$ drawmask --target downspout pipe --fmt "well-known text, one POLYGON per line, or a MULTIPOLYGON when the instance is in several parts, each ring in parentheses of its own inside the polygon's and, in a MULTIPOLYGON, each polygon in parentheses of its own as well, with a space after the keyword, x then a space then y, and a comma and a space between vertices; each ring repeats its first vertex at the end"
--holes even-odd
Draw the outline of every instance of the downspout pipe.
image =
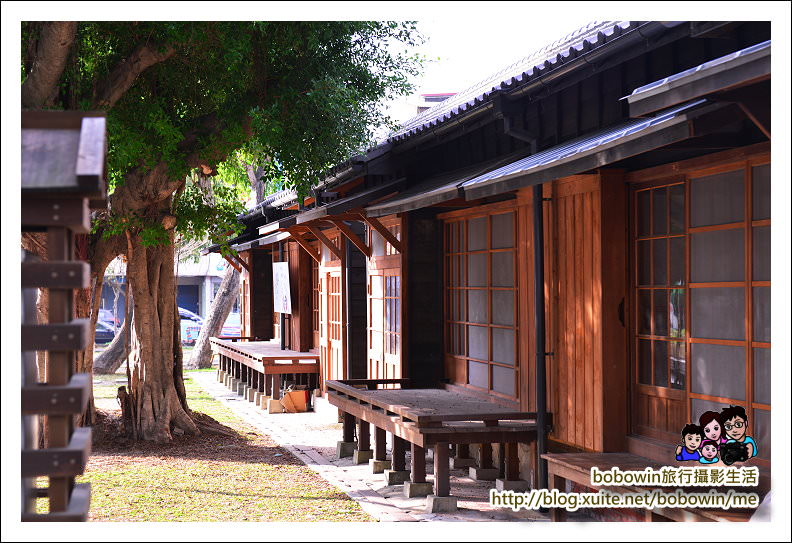
POLYGON ((548 488, 547 462, 540 457, 547 452, 547 431, 546 364, 545 323, 544 268, 543 204, 542 185, 536 184, 533 188, 534 270, 534 298, 536 349, 536 401, 537 423, 537 447, 539 488, 544 489, 548 488))

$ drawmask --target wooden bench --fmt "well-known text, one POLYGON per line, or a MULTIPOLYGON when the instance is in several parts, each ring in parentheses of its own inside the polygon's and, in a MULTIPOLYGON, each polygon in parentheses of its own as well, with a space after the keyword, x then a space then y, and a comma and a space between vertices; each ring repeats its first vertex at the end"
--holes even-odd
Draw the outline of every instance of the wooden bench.
POLYGON ((240 337, 228 337, 218 338, 212 337, 210 341, 212 351, 220 356, 218 374, 228 374, 251 388, 275 399, 279 399, 280 381, 282 375, 293 374, 297 380, 303 379, 308 387, 314 387, 318 384, 319 364, 319 355, 311 352, 300 352, 281 349, 278 341, 245 341, 252 338, 240 337))
MULTIPOLYGON (((560 492, 566 492, 566 481, 571 481, 583 486, 596 489, 590 481, 592 467, 597 467, 602 471, 608 471, 615 467, 623 471, 642 471, 648 467, 658 471, 665 466, 680 467, 684 465, 677 462, 665 464, 637 455, 628 453, 550 453, 541 455, 547 462, 548 469, 549 489, 556 489, 560 492)), ((656 508, 651 510, 642 510, 645 521, 748 521, 755 509, 732 509, 728 510, 696 508, 656 508)), ((601 487, 617 493, 633 493, 658 489, 669 492, 674 492, 680 487, 663 487, 644 485, 640 486, 615 486, 601 487)), ((566 520, 566 509, 556 508, 550 511, 551 521, 562 521, 566 520)), ((716 489, 725 491, 730 488, 740 492, 757 492, 762 499, 764 493, 758 488, 716 487, 716 489)), ((704 493, 709 491, 709 487, 687 487, 682 490, 686 492, 704 493)))
POLYGON ((377 447, 373 460, 385 460, 385 433, 390 432, 394 436, 393 469, 402 472, 405 468, 405 441, 412 444, 410 480, 414 483, 425 483, 425 448, 432 447, 434 451, 434 496, 449 496, 450 478, 448 461, 449 445, 457 445, 457 458, 467 459, 469 444, 482 444, 481 468, 493 469, 491 443, 505 444, 503 475, 506 481, 519 481, 518 443, 530 443, 536 439, 536 414, 512 409, 455 391, 442 388, 409 388, 413 383, 407 379, 352 380, 326 381, 328 402, 344 412, 344 444, 353 442, 355 419, 359 422, 357 451, 369 451, 369 425, 374 425, 377 432, 377 447))

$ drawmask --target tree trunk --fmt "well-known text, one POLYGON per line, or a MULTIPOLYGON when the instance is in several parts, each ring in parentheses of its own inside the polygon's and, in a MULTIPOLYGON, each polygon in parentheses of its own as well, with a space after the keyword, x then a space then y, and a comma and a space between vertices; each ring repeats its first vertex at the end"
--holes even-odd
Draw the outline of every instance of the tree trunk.
POLYGON ((208 315, 203 324, 191 358, 189 367, 196 368, 211 368, 211 349, 209 339, 218 335, 232 308, 239 291, 240 278, 238 273, 233 267, 229 265, 218 292, 214 298, 208 315))
POLYGON ((129 332, 129 319, 125 319, 121 327, 114 338, 105 350, 96 357, 93 364, 94 373, 99 374, 112 374, 116 372, 126 360, 129 353, 128 330, 129 332))
POLYGON ((131 358, 130 393, 133 413, 134 433, 136 438, 160 442, 172 441, 171 429, 176 428, 188 434, 200 433, 187 411, 185 394, 182 379, 182 364, 178 310, 176 300, 176 280, 174 272, 174 249, 172 241, 166 245, 151 247, 144 246, 139 235, 127 233, 127 273, 134 310, 131 329, 131 358))

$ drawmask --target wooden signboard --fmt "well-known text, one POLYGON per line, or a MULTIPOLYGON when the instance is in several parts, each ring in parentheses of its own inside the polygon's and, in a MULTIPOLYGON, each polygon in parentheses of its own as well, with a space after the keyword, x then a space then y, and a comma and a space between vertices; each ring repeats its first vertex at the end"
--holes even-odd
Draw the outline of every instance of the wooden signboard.
POLYGON ((290 293, 289 270, 288 262, 275 262, 273 265, 273 291, 274 311, 278 313, 292 314, 292 309, 290 293))

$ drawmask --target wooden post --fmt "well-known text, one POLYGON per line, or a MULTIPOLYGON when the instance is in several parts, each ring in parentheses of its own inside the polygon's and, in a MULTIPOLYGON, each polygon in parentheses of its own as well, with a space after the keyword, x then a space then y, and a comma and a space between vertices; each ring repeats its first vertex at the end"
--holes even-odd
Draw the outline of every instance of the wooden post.
POLYGON ((518 443, 505 443, 505 479, 512 481, 519 480, 519 474, 518 443))
POLYGON ((481 445, 480 466, 482 468, 493 468, 492 459, 492 446, 488 443, 482 443, 481 445))
POLYGON ((411 481, 414 483, 422 483, 426 482, 426 468, 425 449, 411 442, 411 481))
POLYGON ((499 447, 498 468, 499 472, 498 476, 504 479, 506 472, 506 443, 499 443, 499 447))
POLYGON ((272 392, 271 390, 272 399, 280 399, 280 375, 275 373, 272 377, 272 392))
MULTIPOLYGON (((567 510, 563 508, 551 508, 549 512, 551 521, 556 522, 562 522, 566 520, 567 514, 567 510)), ((557 489, 561 492, 565 492, 565 482, 564 478, 554 474, 552 474, 550 478, 550 489, 557 489)))
POLYGON ((369 423, 359 418, 358 423, 358 442, 357 451, 370 451, 370 428, 369 423))
POLYGON ((450 496, 449 457, 449 443, 436 443, 434 450, 434 494, 441 497, 450 496))
POLYGON ((465 459, 470 458, 469 444, 457 444, 456 447, 456 457, 461 459, 465 459))
POLYGON ((350 414, 345 412, 343 415, 343 441, 346 443, 352 443, 354 440, 354 433, 355 417, 350 414))
POLYGON ((406 444, 405 440, 393 434, 392 466, 394 471, 406 471, 406 444))
POLYGON ((386 432, 383 428, 375 427, 375 444, 374 459, 382 461, 386 460, 386 432))

